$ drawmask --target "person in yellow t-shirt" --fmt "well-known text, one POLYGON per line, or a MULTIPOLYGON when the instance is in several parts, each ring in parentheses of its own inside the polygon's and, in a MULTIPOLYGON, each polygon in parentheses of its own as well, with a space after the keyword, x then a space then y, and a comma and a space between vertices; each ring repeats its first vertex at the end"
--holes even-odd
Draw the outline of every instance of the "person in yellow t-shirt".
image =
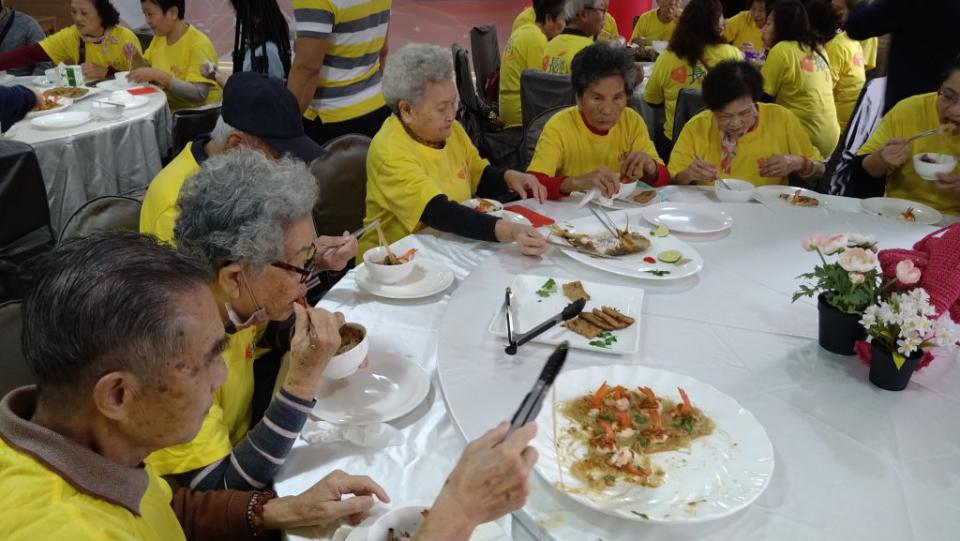
POLYGON ((579 51, 593 44, 597 35, 603 27, 605 9, 603 0, 568 0, 564 9, 564 16, 566 20, 566 26, 561 33, 549 41, 544 48, 542 66, 543 71, 553 74, 566 75, 570 73, 572 60, 579 51))
MULTIPOLYGON (((614 40, 620 35, 616 21, 610 13, 605 12, 603 24, 599 34, 603 39, 614 40)), ((536 23, 536 16, 534 7, 528 7, 521 11, 515 18, 511 28, 511 35, 524 25, 536 23)), ((609 5, 609 1, 605 1, 604 5, 604 9, 609 5)))
MULTIPOLYGON (((874 37, 859 41, 862 49, 864 69, 868 72, 876 68, 877 64, 878 42, 878 38, 874 37)), ((848 15, 856 6, 862 0, 831 0, 832 7, 839 17, 841 28, 845 26, 848 15)))
POLYGON ((639 44, 649 44, 653 41, 669 41, 673 35, 682 10, 680 6, 680 0, 659 0, 657 3, 658 7, 643 14, 638 18, 631 35, 631 42, 639 44))
POLYGON ((626 106, 634 83, 635 69, 632 57, 625 49, 601 43, 583 49, 573 60, 572 82, 577 99, 577 105, 557 112, 546 124, 538 141, 528 171, 537 177, 547 189, 548 199, 559 199, 573 192, 597 189, 607 198, 617 192, 622 182, 631 182, 640 179, 652 185, 663 185, 669 181, 665 166, 658 156, 644 121, 636 111, 626 106))
POLYGON ((813 145, 795 115, 777 104, 757 103, 762 95, 763 80, 759 70, 748 62, 725 61, 719 64, 707 75, 703 83, 703 100, 708 110, 701 112, 687 122, 678 137, 670 158, 669 169, 675 184, 710 184, 719 177, 745 180, 757 186, 772 184, 787 184, 789 175, 808 177, 823 174, 824 168, 820 153, 813 145))
MULTIPOLYGON (((537 229, 477 212, 461 204, 477 194, 485 196, 504 196, 510 191, 542 201, 545 193, 535 178, 525 173, 495 167, 481 157, 461 125, 455 120, 458 98, 451 55, 448 50, 433 45, 410 43, 393 52, 383 74, 382 86, 386 103, 393 112, 372 140, 367 156, 366 225, 379 219, 387 241, 392 243, 427 226, 469 238, 494 242, 516 242, 523 254, 536 255, 544 253, 549 245, 537 229)), ((373 229, 360 238, 359 262, 364 252, 377 245, 377 233, 373 229)))
POLYGON ((184 21, 184 0, 141 0, 141 6, 146 20, 155 35, 150 45, 142 56, 128 46, 126 53, 132 57, 134 68, 127 78, 138 83, 153 82, 162 87, 167 94, 171 111, 218 103, 221 99, 222 93, 218 84, 204 75, 205 65, 218 63, 217 53, 208 37, 193 26, 184 21))
POLYGON ((841 132, 845 129, 854 111, 858 99, 866 80, 862 48, 859 42, 849 38, 846 33, 840 30, 843 21, 841 13, 827 0, 812 0, 806 5, 812 29, 826 52, 833 86, 833 95, 841 132))
POLYGON ((522 117, 520 95, 520 75, 525 69, 541 70, 544 48, 548 42, 560 33, 566 25, 563 13, 566 0, 539 0, 535 8, 536 18, 534 24, 524 25, 512 33, 504 49, 500 67, 499 94, 499 117, 508 126, 516 126, 522 124, 522 117))
POLYGON ((128 71, 131 67, 129 55, 125 54, 125 48, 140 51, 139 40, 132 31, 119 25, 120 14, 108 0, 70 0, 70 6, 73 25, 65 28, 35 44, 23 46, 0 53, 0 70, 7 70, 43 62, 51 62, 55 64, 80 65, 86 81, 92 82, 112 77, 115 72, 128 71))
POLYGON ((724 37, 734 46, 746 52, 757 52, 762 53, 765 49, 763 42, 763 28, 766 24, 768 7, 776 0, 752 0, 749 10, 741 12, 727 20, 725 24, 724 37))
POLYGON ((652 106, 665 108, 664 123, 664 135, 670 140, 674 138, 673 127, 676 104, 681 88, 700 88, 703 79, 712 67, 723 60, 742 60, 743 54, 739 49, 728 44, 722 35, 722 6, 718 0, 692 0, 682 14, 667 50, 657 58, 644 92, 644 100, 652 106))
POLYGON ((785 0, 776 4, 764 29, 764 41, 769 50, 762 72, 764 79, 764 92, 769 99, 793 112, 799 119, 816 147, 827 160, 839 141, 840 129, 833 94, 833 82, 827 57, 810 25, 806 8, 797 0, 785 0))
POLYGON ((913 159, 917 154, 932 153, 960 156, 960 96, 960 62, 953 66, 938 92, 912 96, 901 101, 885 115, 869 140, 857 151, 862 160, 855 160, 851 179, 866 189, 886 181, 886 195, 918 202, 954 215, 960 214, 960 172, 955 168, 952 172, 937 175, 933 181, 922 178, 915 170, 913 159), (940 133, 910 141, 911 136, 944 126, 940 133))

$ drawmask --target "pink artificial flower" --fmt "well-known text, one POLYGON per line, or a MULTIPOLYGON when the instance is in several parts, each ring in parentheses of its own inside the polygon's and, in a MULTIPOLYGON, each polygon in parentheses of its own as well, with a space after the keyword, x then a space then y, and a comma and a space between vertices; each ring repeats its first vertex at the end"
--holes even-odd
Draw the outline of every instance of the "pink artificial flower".
POLYGON ((801 245, 804 251, 814 251, 820 247, 822 242, 823 242, 824 238, 821 234, 816 233, 805 239, 801 241, 801 245))
POLYGON ((864 282, 865 278, 864 274, 857 272, 849 272, 849 278, 852 284, 860 284, 864 282))
POLYGON ((913 261, 908 259, 906 259, 897 263, 896 268, 896 277, 899 282, 906 285, 912 285, 917 283, 920 281, 922 273, 920 269, 916 267, 913 261))
POLYGON ((863 273, 872 271, 876 269, 878 261, 876 254, 871 251, 860 248, 851 248, 846 250, 839 256, 838 261, 841 267, 849 273, 863 273))
POLYGON ((836 234, 822 239, 819 247, 822 253, 826 255, 831 255, 842 251, 847 248, 848 240, 846 235, 840 234, 836 234))

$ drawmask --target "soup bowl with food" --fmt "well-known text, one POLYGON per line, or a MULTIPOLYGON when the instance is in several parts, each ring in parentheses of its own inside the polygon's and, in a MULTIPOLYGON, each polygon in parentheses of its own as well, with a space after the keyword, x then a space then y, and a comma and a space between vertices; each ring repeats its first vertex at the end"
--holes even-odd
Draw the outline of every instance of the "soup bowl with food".
POLYGON ((354 374, 366 359, 369 352, 369 342, 365 327, 356 323, 346 323, 340 328, 341 344, 335 356, 331 358, 322 374, 325 379, 342 379, 354 374))
POLYGON ((740 179, 725 178, 722 182, 718 181, 714 183, 714 187, 715 193, 718 199, 723 202, 747 202, 752 199, 754 192, 754 184, 740 179))
POLYGON ((384 284, 394 284, 408 277, 414 269, 413 254, 400 256, 399 261, 388 261, 387 252, 384 247, 375 247, 365 252, 363 256, 364 263, 374 281, 384 284))
POLYGON ((947 174, 952 172, 955 168, 957 164, 957 159, 950 155, 927 152, 913 155, 913 161, 914 169, 921 178, 930 181, 936 181, 936 174, 947 174))
POLYGON ((429 511, 429 505, 420 505, 413 504, 394 509, 383 515, 372 525, 368 531, 367 541, 410 541, 422 525, 426 515, 429 511))

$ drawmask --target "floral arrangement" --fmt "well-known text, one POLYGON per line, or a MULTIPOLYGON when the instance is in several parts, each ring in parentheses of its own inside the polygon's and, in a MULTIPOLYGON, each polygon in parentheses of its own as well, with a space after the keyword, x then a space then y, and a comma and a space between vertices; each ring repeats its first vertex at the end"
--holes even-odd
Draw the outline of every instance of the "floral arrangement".
MULTIPOLYGON (((879 344, 892 353, 893 360, 898 370, 902 367, 907 358, 919 350, 924 350, 925 355, 918 367, 926 366, 933 358, 926 352, 926 348, 950 346, 960 341, 960 325, 956 324, 948 314, 938 315, 936 309, 930 302, 930 295, 922 288, 916 288, 908 291, 892 293, 888 298, 866 308, 860 321, 872 341, 879 344)), ((908 261, 903 261, 904 266, 901 274, 900 263, 897 270, 898 276, 919 281, 919 275, 909 268, 908 261)), ((863 346, 858 346, 857 351, 862 354, 863 346)))
POLYGON ((822 264, 816 266, 812 272, 800 275, 799 279, 812 280, 814 283, 801 285, 799 289, 793 296, 793 302, 802 297, 812 297, 823 292, 825 302, 845 313, 860 314, 878 298, 881 274, 878 265, 876 242, 873 236, 854 234, 840 234, 829 236, 814 234, 801 242, 803 250, 818 253, 822 264), (827 262, 827 256, 837 256, 836 262, 827 262))

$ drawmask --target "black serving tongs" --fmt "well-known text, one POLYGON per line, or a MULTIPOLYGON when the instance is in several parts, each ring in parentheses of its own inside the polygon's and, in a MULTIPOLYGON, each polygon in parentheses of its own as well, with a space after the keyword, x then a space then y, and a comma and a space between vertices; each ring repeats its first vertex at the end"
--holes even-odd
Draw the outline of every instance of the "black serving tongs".
POLYGON ((564 365, 568 352, 568 342, 564 341, 556 348, 547 361, 532 389, 525 397, 512 419, 507 435, 518 429, 537 417, 541 409, 544 398, 564 365))
POLYGON ((515 334, 515 323, 513 315, 511 300, 512 294, 510 287, 506 289, 504 306, 506 317, 507 334, 508 344, 505 349, 505 352, 510 355, 516 354, 519 347, 523 345, 559 323, 566 321, 578 316, 583 310, 586 303, 586 299, 580 299, 568 305, 558 314, 552 317, 525 333, 519 334, 515 334))

